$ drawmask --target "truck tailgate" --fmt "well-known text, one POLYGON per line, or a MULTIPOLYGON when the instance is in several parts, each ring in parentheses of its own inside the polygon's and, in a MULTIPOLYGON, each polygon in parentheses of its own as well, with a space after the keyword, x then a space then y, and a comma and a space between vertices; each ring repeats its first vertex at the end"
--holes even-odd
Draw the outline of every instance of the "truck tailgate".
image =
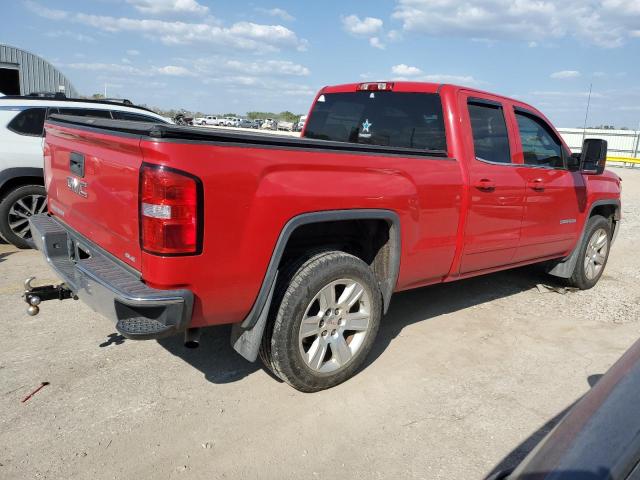
POLYGON ((77 129, 46 123, 45 162, 45 185, 48 193, 50 213, 76 231, 119 259, 140 270, 140 254, 138 208, 139 173, 142 160, 142 155, 139 147, 140 139, 137 135, 105 135, 89 129, 77 129))

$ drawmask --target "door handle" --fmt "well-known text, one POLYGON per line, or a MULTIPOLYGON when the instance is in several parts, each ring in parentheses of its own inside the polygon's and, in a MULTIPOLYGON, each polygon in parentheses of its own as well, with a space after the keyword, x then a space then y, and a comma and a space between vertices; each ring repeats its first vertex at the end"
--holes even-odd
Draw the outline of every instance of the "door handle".
POLYGON ((542 179, 539 178, 529 182, 530 189, 531 188, 535 191, 544 191, 545 189, 544 184, 542 179))
POLYGON ((495 190, 496 186, 494 182, 490 180, 485 178, 476 183, 475 186, 477 189, 486 192, 491 192, 495 190))

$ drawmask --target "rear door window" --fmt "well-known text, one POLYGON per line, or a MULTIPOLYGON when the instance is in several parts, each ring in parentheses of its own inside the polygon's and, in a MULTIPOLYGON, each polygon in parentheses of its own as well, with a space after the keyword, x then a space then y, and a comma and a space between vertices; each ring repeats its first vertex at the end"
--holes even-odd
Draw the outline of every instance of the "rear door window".
POLYGON ((12 119, 7 126, 8 129, 21 135, 36 136, 42 136, 43 132, 44 124, 46 113, 46 108, 29 108, 22 111, 12 119))
POLYGON ((504 114, 502 106, 470 100, 468 106, 474 145, 475 156, 477 160, 494 163, 511 163, 511 157, 508 133, 504 114))
POLYGON ((363 92, 331 93, 321 95, 314 106, 306 125, 305 137, 333 141, 429 150, 446 151, 446 140, 440 96, 436 94, 374 91, 361 91, 363 92))

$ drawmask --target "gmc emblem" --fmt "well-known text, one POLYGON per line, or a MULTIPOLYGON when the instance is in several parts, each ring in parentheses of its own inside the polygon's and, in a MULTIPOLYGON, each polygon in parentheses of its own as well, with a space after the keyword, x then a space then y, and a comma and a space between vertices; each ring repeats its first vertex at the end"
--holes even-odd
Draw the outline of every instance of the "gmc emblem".
POLYGON ((89 197, 86 191, 87 183, 83 181, 81 181, 74 177, 69 176, 67 179, 67 186, 71 191, 80 196, 84 198, 89 197))

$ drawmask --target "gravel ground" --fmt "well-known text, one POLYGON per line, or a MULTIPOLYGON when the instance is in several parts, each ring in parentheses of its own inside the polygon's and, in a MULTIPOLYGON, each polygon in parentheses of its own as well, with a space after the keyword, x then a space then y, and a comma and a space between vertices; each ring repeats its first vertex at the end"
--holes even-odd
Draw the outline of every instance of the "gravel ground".
POLYGON ((146 342, 126 341, 114 333, 113 325, 78 302, 47 302, 38 317, 27 317, 19 297, 23 279, 34 273, 40 282, 56 281, 36 251, 19 251, 0 244, 0 425, 0 479, 68 479, 371 478, 475 479, 517 462, 640 334, 640 255, 640 171, 615 169, 624 179, 624 223, 601 283, 591 291, 572 293, 539 293, 536 284, 553 282, 532 267, 395 295, 367 367, 353 379, 334 389, 316 394, 302 394, 275 380, 257 364, 247 363, 229 348, 227 327, 207 330, 199 350, 184 350, 180 338, 146 342), (43 381, 51 383, 23 404, 20 400, 43 381))

